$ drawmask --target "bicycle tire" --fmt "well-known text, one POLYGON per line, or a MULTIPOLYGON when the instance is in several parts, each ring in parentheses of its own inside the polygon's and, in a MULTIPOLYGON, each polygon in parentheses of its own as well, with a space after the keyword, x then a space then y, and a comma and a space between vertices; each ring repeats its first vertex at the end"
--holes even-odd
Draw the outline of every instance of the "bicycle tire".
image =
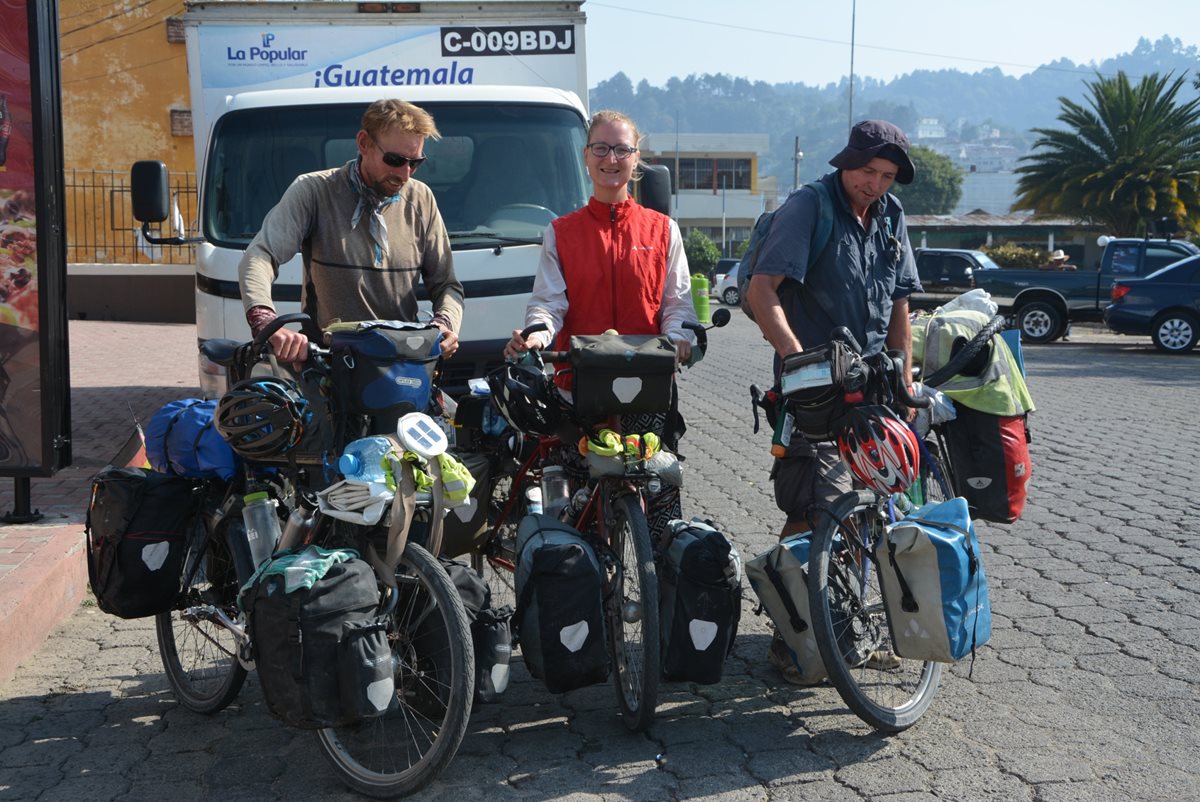
POLYGON ((515 610, 516 600, 514 567, 516 558, 515 549, 517 528, 526 511, 523 500, 519 499, 514 503, 508 517, 503 516, 511 491, 513 481, 511 476, 503 476, 493 482, 488 523, 490 531, 486 540, 472 556, 472 566, 481 573, 490 591, 491 606, 496 609, 510 604, 515 610))
POLYGON ((852 491, 836 499, 828 516, 814 532, 808 575, 811 613, 814 635, 831 682, 850 709, 872 728, 887 733, 901 732, 915 724, 931 705, 941 679, 942 664, 896 657, 888 622, 867 545, 883 535, 884 519, 879 510, 877 496, 869 491, 852 491), (889 658, 896 664, 881 668, 873 657, 889 658))
POLYGON ((940 368, 922 379, 923 383, 927 386, 935 388, 945 383, 962 370, 973 360, 987 343, 1004 328, 1006 318, 1002 315, 996 315, 975 334, 958 353, 954 355, 940 368))
POLYGON ((177 699, 185 708, 200 714, 213 714, 227 707, 238 694, 248 673, 238 658, 238 642, 231 631, 204 611, 210 607, 218 609, 233 621, 239 614, 236 604, 238 584, 231 556, 223 538, 215 535, 209 537, 201 566, 174 609, 156 616, 156 634, 159 651, 168 683, 177 699))
POLYGON ((945 501, 957 496, 955 476, 940 433, 933 429, 922 441, 924 448, 921 454, 920 476, 923 499, 924 503, 945 501))
POLYGON ((427 550, 412 542, 407 544, 396 573, 401 595, 390 621, 388 636, 395 661, 396 703, 387 714, 344 727, 319 729, 315 733, 321 750, 342 782, 359 793, 375 798, 393 798, 413 793, 436 779, 453 759, 466 732, 472 706, 474 679, 474 657, 468 620, 459 595, 444 569, 427 550))
POLYGON ((658 681, 661 671, 660 654, 661 650, 658 583, 648 523, 637 494, 623 494, 611 503, 611 547, 621 565, 616 575, 616 585, 606 597, 610 650, 613 662, 613 680, 623 724, 632 732, 643 732, 654 721, 658 681))

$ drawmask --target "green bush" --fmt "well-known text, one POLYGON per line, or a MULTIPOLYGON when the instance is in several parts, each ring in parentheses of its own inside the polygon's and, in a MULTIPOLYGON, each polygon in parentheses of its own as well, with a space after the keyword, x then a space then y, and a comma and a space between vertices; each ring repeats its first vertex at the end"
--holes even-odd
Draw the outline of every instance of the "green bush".
POLYGON ((1039 249, 1023 247, 1015 244, 1006 243, 998 246, 986 246, 979 248, 1002 267, 1017 268, 1036 268, 1049 263, 1049 253, 1039 249))

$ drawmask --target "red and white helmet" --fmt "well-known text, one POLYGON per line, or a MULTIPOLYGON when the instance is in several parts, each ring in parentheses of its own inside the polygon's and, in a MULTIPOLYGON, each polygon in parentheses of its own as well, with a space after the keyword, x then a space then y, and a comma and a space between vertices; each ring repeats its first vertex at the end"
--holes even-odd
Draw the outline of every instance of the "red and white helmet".
POLYGON ((886 494, 904 491, 915 482, 919 474, 919 445, 914 432, 887 407, 875 405, 853 407, 847 413, 837 438, 840 455, 860 481, 878 492, 886 494))

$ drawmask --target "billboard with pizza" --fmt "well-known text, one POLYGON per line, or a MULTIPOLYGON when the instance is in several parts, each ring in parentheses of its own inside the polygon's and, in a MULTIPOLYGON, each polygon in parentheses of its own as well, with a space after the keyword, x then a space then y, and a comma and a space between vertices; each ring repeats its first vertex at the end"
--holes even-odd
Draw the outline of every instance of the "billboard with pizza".
POLYGON ((0 0, 0 475, 48 475, 71 461, 65 311, 61 152, 56 5, 46 0, 0 0))

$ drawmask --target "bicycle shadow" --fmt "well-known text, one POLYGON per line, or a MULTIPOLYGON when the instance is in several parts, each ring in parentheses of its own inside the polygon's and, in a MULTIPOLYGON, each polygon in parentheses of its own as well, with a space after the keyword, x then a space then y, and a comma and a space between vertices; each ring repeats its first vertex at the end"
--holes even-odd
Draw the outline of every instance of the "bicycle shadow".
POLYGON ((830 686, 808 688, 786 685, 763 660, 769 635, 739 635, 720 684, 664 683, 660 687, 656 721, 646 733, 629 733, 620 721, 612 681, 559 695, 550 694, 538 679, 531 677, 520 659, 514 660, 511 686, 497 703, 475 705, 467 736, 456 759, 439 783, 444 786, 466 785, 465 776, 489 798, 515 789, 523 799, 558 799, 579 792, 637 799, 690 798, 808 782, 829 777, 840 768, 869 760, 886 748, 887 739, 858 722, 830 686))

